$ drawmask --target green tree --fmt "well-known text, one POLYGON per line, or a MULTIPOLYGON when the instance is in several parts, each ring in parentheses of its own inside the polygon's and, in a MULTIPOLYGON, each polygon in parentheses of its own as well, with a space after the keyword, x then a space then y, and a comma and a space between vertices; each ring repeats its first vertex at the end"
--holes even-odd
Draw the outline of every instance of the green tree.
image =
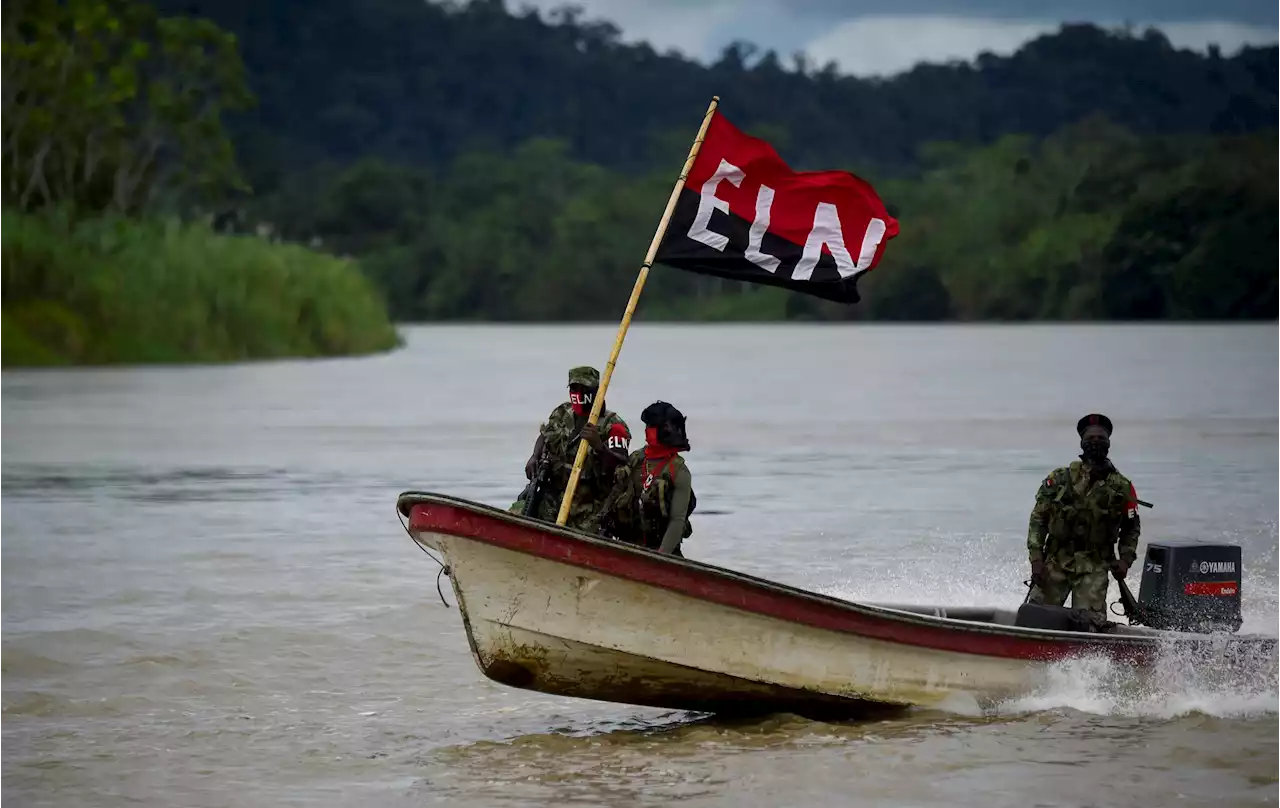
POLYGON ((24 0, 5 10, 3 35, 4 91, 2 115, 5 205, 27 210, 63 206, 89 211, 133 212, 150 208, 160 201, 203 200, 243 185, 221 117, 224 111, 245 108, 251 101, 234 37, 205 19, 159 17, 152 6, 126 0, 24 0))

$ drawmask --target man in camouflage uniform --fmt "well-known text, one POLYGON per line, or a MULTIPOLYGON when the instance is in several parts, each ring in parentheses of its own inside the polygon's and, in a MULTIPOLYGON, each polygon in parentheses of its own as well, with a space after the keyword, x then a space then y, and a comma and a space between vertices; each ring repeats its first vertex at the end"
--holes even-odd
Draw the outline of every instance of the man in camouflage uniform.
POLYGON ((625 466, 617 469, 615 485, 608 497, 602 519, 602 529, 611 537, 663 553, 683 557, 680 544, 693 533, 689 518, 696 506, 696 497, 693 491, 691 474, 680 452, 690 449, 685 427, 686 420, 682 413, 668 402, 656 401, 644 410, 641 417, 645 426, 646 445, 630 455, 625 466))
POLYGON ((1077 423, 1082 452, 1079 460, 1053 471, 1040 485, 1031 514, 1027 542, 1031 568, 1032 587, 1029 603, 1062 606, 1070 593, 1073 607, 1105 615, 1109 570, 1123 580, 1134 561, 1140 533, 1136 492, 1131 482, 1117 470, 1108 458, 1112 423, 1104 414, 1089 414, 1077 423), (1119 554, 1114 551, 1118 540, 1119 554))
MULTIPOLYGON (((569 400, 557 406, 542 425, 525 468, 526 477, 532 481, 545 452, 545 462, 550 463, 547 484, 533 518, 555 523, 570 478, 580 439, 590 447, 584 461, 565 526, 591 533, 597 533, 600 512, 611 487, 615 470, 626 462, 631 434, 622 418, 603 407, 596 426, 587 425, 587 420, 599 389, 600 374, 594 367, 582 366, 570 369, 568 376, 569 400)), ((533 487, 532 482, 510 508, 510 512, 521 513, 533 487)))

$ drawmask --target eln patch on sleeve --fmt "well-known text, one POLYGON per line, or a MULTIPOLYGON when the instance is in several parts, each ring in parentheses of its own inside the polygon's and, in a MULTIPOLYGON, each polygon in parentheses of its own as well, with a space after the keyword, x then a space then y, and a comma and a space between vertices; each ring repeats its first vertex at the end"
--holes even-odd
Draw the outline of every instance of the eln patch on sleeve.
POLYGON ((629 446, 630 436, 629 431, 625 425, 620 423, 614 423, 609 428, 607 435, 606 442, 607 448, 612 449, 628 450, 629 446))

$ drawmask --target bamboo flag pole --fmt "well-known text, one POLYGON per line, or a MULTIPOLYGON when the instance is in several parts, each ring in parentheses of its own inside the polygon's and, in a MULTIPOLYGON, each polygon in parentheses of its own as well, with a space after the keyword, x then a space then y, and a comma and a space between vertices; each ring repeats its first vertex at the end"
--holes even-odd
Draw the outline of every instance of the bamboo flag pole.
MULTIPOLYGON (((606 391, 632 317, 658 248, 663 239, 675 206, 696 158, 719 101, 718 95, 713 97, 680 175, 674 187, 638 275, 618 330, 609 360, 604 370, 598 391, 587 421, 588 425, 595 425, 602 409, 606 391)), ((571 474, 563 496, 556 523, 563 526, 566 522, 589 446, 580 440, 571 474)))

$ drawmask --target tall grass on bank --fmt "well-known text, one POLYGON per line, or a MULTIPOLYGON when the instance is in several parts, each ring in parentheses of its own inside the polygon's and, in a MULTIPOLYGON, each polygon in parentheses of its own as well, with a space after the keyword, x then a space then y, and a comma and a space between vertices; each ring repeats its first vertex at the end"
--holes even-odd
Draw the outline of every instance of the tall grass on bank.
POLYGON ((255 237, 218 235, 204 224, 185 224, 172 220, 136 220, 113 217, 74 220, 64 215, 35 215, 6 211, 2 219, 2 349, 4 366, 27 365, 192 362, 366 354, 391 349, 400 343, 377 291, 353 263, 293 245, 272 244, 255 237))

